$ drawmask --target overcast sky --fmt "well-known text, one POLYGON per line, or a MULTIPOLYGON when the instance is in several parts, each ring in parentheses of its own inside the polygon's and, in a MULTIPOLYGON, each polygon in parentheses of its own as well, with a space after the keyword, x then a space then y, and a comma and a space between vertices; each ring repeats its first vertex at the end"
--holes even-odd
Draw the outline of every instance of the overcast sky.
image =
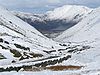
POLYGON ((0 5, 5 7, 11 10, 22 11, 26 12, 39 13, 43 13, 49 10, 52 10, 57 7, 69 4, 84 5, 90 7, 94 7, 92 8, 99 7, 100 5, 100 0, 0 0, 0 5))

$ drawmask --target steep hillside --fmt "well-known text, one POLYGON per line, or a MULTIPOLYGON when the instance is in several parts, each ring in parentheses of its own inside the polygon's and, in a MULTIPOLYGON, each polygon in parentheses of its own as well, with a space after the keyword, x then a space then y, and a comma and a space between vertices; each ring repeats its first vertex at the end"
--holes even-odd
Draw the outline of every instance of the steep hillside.
POLYGON ((40 57, 48 57, 48 55, 43 51, 46 50, 44 51, 49 51, 53 49, 58 50, 56 49, 63 48, 65 47, 62 47, 59 45, 60 44, 53 41, 52 40, 47 38, 44 36, 38 31, 33 27, 26 23, 10 13, 8 10, 2 7, 0 7, 0 59, 4 59, 2 60, 0 60, 0 65, 7 64, 9 64, 7 62, 9 62, 10 64, 13 60, 13 62, 25 59, 40 57), (1 62, 3 61, 4 63, 1 62), (7 61, 6 63, 6 59, 7 61))
POLYGON ((56 40, 64 42, 69 42, 67 41, 74 42, 93 42, 94 40, 94 42, 98 40, 99 40, 100 35, 99 35, 98 31, 99 33, 99 27, 100 21, 99 23, 100 19, 100 15, 99 17, 100 9, 100 8, 96 8, 98 9, 95 9, 87 14, 88 15, 84 16, 84 19, 80 22, 74 26, 69 29, 65 31, 59 36, 56 38, 56 40))
POLYGON ((85 16, 83 20, 74 26, 67 30, 55 39, 56 40, 60 42, 64 42, 67 43, 67 42, 80 44, 84 45, 88 45, 92 47, 90 50, 86 51, 85 51, 82 53, 73 55, 73 57, 68 61, 70 62, 65 62, 65 64, 68 63, 66 64, 73 62, 75 63, 73 64, 79 64, 77 65, 81 64, 82 66, 82 64, 86 67, 81 71, 84 71, 86 74, 91 73, 95 73, 99 72, 100 66, 98 63, 100 63, 100 48, 99 50, 100 46, 100 32, 99 34, 100 28, 100 7, 95 9, 89 13, 87 14, 89 15, 85 16))
POLYGON ((52 11, 48 11, 47 13, 43 14, 31 14, 27 13, 15 12, 14 13, 16 16, 27 22, 31 25, 37 29, 45 35, 49 37, 53 37, 51 38, 58 36, 60 32, 62 32, 67 29, 78 23, 83 17, 83 16, 87 14, 87 12, 91 11, 91 9, 87 7, 83 6, 69 5, 65 5, 65 6, 57 8, 52 11))

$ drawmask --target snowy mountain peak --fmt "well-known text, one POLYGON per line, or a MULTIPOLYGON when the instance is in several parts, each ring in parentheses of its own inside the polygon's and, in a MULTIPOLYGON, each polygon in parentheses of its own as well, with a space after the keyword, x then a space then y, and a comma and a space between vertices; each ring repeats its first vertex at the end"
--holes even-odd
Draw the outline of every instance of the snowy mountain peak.
POLYGON ((86 13, 91 10, 90 9, 90 8, 84 6, 72 5, 66 5, 55 9, 52 11, 48 11, 47 14, 50 19, 63 19, 71 17, 71 19, 74 15, 78 14, 76 15, 81 14, 81 15, 86 13))
POLYGON ((83 19, 83 21, 82 19, 79 23, 65 31, 59 36, 55 39, 58 40, 65 42, 71 41, 76 42, 86 42, 84 41, 88 42, 92 42, 97 40, 98 39, 99 41, 100 35, 98 32, 100 31, 100 26, 99 28, 100 22, 100 17, 99 12, 100 14, 100 8, 97 8, 93 10, 86 15, 83 19))

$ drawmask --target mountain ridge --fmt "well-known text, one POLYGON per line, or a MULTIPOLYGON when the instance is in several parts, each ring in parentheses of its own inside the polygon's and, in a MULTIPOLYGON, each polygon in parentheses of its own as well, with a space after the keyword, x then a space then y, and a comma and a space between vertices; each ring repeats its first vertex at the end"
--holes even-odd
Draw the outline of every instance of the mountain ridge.
POLYGON ((48 37, 49 37, 53 38, 58 36, 59 34, 60 33, 61 33, 65 30, 73 26, 79 22, 81 21, 85 14, 86 16, 87 12, 89 12, 93 9, 83 6, 70 5, 66 5, 58 8, 56 8, 52 11, 49 11, 44 14, 35 14, 23 13, 25 14, 21 13, 16 13, 18 12, 12 13, 21 19, 25 21, 34 27, 41 32, 48 37), (55 35, 57 36, 54 36, 55 35))

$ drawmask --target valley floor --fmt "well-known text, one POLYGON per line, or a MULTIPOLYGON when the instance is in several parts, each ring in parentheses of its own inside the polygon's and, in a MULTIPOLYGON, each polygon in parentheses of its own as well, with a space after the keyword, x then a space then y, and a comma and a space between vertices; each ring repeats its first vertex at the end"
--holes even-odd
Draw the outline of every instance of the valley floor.
POLYGON ((83 71, 77 70, 79 71, 68 71, 70 70, 66 71, 54 71, 44 70, 46 71, 34 72, 29 71, 19 72, 14 72, 16 71, 8 72, 4 72, 0 73, 0 75, 100 75, 100 71, 83 71))

